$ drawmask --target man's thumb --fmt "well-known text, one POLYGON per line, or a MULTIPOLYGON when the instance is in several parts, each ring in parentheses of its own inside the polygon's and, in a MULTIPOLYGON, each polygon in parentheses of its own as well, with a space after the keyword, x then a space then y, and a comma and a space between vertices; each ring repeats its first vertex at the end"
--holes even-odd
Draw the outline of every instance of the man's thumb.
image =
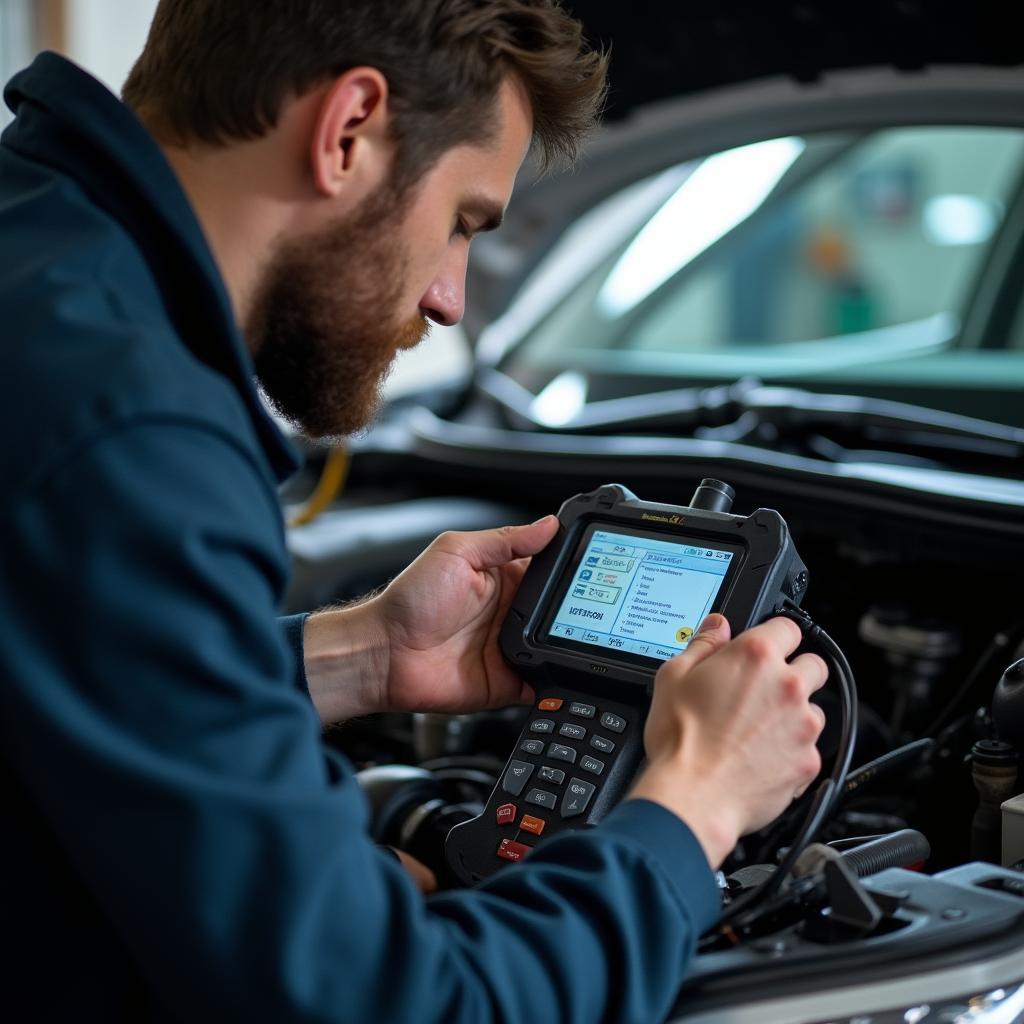
POLYGON ((686 660, 690 667, 695 666, 727 643, 731 636, 731 628, 729 622, 722 614, 712 613, 706 617, 689 643, 684 653, 678 657, 686 660))

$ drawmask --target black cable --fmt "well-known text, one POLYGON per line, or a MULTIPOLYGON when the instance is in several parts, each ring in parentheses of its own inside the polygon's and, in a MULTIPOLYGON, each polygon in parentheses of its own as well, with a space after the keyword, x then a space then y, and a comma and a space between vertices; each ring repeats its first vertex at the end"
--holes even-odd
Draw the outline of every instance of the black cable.
POLYGON ((794 604, 788 604, 783 614, 799 626, 804 637, 812 646, 817 646, 827 661, 832 663, 839 686, 842 714, 840 736, 836 756, 831 773, 819 786, 800 830, 775 872, 751 892, 733 902, 724 912, 714 928, 721 931, 758 904, 770 900, 778 891, 800 855, 832 812, 844 790, 854 750, 857 725, 857 709, 856 688, 852 670, 843 652, 827 633, 813 622, 808 613, 794 604))
POLYGON ((789 875, 799 856, 810 843, 824 822, 828 817, 834 804, 834 798, 837 791, 836 781, 832 776, 822 781, 816 792, 814 800, 802 827, 796 838, 790 846, 775 872, 763 884, 763 893, 757 895, 759 899, 770 899, 780 888, 783 882, 789 875))
POLYGON ((831 777, 834 781, 834 788, 825 817, 832 813, 844 790, 854 752, 858 720, 856 685, 852 670, 843 652, 831 637, 808 617, 805 620, 808 626, 805 636, 820 644, 838 669, 842 710, 841 732, 835 765, 831 777))
POLYGON ((929 738, 924 738, 909 743, 890 751, 859 767, 848 775, 845 786, 839 798, 839 802, 844 802, 864 786, 874 782, 879 776, 883 776, 909 762, 921 757, 935 747, 935 741, 929 738))

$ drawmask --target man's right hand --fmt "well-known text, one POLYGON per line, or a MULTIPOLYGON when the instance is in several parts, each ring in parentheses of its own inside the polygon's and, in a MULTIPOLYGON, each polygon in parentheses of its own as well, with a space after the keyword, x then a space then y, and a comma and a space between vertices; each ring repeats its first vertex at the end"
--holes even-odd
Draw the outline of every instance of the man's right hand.
POLYGON ((664 664, 657 674, 653 700, 644 735, 648 762, 629 795, 658 802, 681 817, 693 831, 713 866, 717 868, 742 834, 757 830, 779 815, 811 782, 821 768, 815 743, 824 725, 824 713, 807 698, 827 680, 828 670, 821 658, 807 652, 787 662, 802 638, 796 623, 779 617, 748 630, 730 642, 730 626, 722 615, 710 615, 683 653, 664 664))

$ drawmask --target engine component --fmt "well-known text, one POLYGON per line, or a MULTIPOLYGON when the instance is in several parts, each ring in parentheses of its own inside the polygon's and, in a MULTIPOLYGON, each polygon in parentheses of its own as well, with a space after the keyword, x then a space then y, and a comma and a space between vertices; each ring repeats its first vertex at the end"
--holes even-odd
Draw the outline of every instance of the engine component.
POLYGON ((994 691, 992 702, 992 714, 998 737, 1002 740, 1014 746, 1018 752, 1024 748, 1024 657, 1009 666, 1002 675, 994 691))
POLYGON ((356 775, 371 808, 372 834, 376 842, 405 850, 432 870, 443 889, 454 883, 443 855, 444 840, 451 828, 476 816, 480 810, 480 804, 447 802, 440 780, 427 769, 403 765, 384 765, 364 769, 356 775))
POLYGON ((851 849, 840 850, 836 845, 811 844, 797 857, 783 884, 774 892, 769 891, 783 871, 770 865, 754 865, 728 875, 729 893, 734 893, 729 910, 722 919, 729 922, 726 929, 705 934, 702 949, 714 949, 724 936, 733 942, 771 934, 799 922, 804 936, 816 943, 845 942, 874 933, 879 928, 903 927, 890 921, 899 903, 883 894, 869 894, 858 880, 892 868, 919 867, 930 857, 930 844, 922 832, 906 829, 890 834, 865 838, 851 849), (752 893, 768 893, 755 907, 750 907, 752 893))
POLYGON ((930 845, 926 837, 917 830, 904 829, 887 835, 866 838, 850 848, 840 849, 835 845, 812 844, 801 855, 793 869, 794 876, 801 877, 821 871, 826 861, 840 859, 859 877, 865 877, 893 867, 911 868, 923 864, 930 855, 930 845))
POLYGON ((1016 751, 1008 744, 999 740, 980 740, 973 745, 970 758, 972 778, 979 797, 979 803, 972 822, 971 837, 971 855, 973 859, 999 863, 1001 858, 1001 804, 1015 794, 1019 759, 1016 751))
POLYGON ((861 639, 867 644, 881 650, 891 671, 890 683, 894 696, 890 725, 897 739, 916 721, 920 713, 930 707, 934 682, 945 672, 953 658, 960 652, 961 644, 958 632, 934 621, 916 619, 906 610, 898 607, 876 606, 868 610, 861 619, 858 628, 861 639))
POLYGON ((1024 793, 1008 799, 1001 806, 1002 841, 1001 846, 1001 862, 1004 867, 1017 867, 1024 859, 1024 793))

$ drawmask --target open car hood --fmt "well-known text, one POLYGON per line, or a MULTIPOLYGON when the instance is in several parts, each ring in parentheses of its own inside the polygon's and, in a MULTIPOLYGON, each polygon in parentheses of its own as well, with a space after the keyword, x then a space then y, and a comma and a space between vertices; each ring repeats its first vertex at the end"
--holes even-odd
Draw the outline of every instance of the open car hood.
POLYGON ((1006 25, 1006 7, 992 2, 954 3, 944 0, 889 0, 765 3, 761 0, 648 0, 638 5, 623 4, 620 0, 575 0, 565 5, 584 22, 590 40, 610 47, 612 55, 609 118, 622 118, 636 106, 779 75, 812 84, 827 72, 868 67, 889 67, 903 72, 943 65, 985 65, 1006 67, 1021 64, 1021 50, 1006 25))

